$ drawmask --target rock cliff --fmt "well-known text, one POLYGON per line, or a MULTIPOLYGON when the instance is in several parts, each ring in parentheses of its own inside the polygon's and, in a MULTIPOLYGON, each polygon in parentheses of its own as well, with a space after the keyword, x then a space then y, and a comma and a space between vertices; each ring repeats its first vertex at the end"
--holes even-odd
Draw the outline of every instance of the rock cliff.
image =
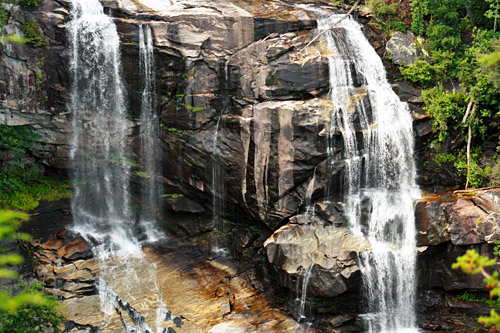
MULTIPOLYGON (((159 141, 162 151, 163 174, 158 176, 166 195, 165 206, 173 212, 184 214, 201 214, 206 211, 215 211, 214 202, 222 201, 224 209, 218 213, 241 225, 258 225, 261 231, 247 238, 239 234, 241 248, 248 248, 253 244, 258 250, 265 246, 268 260, 280 285, 296 291, 300 284, 300 275, 309 268, 313 271, 309 291, 311 296, 327 299, 359 290, 359 269, 356 255, 369 247, 364 240, 356 239, 347 233, 341 205, 336 201, 341 193, 343 167, 341 138, 332 146, 334 154, 326 152, 331 102, 328 96, 328 52, 322 39, 307 45, 317 35, 315 15, 277 1, 215 0, 208 3, 200 0, 187 0, 171 6, 168 1, 140 0, 102 0, 106 12, 115 18, 122 44, 123 77, 126 84, 130 125, 129 145, 133 147, 139 129, 140 93, 138 66, 139 24, 148 25, 152 28, 155 50, 158 109, 161 121, 162 133, 159 141), (306 212, 313 205, 317 216, 313 219, 306 212)), ((30 152, 29 159, 43 165, 49 173, 67 174, 71 115, 66 112, 69 84, 68 73, 70 66, 66 31, 71 2, 66 0, 43 0, 38 8, 26 9, 14 4, 3 4, 10 17, 4 29, 8 33, 21 32, 26 21, 36 21, 47 42, 47 46, 2 44, 0 55, 0 123, 13 126, 28 125, 39 134, 39 141, 30 152)), ((459 198, 427 199, 417 204, 422 283, 430 286, 450 290, 482 288, 481 281, 449 271, 452 261, 469 245, 491 254, 491 244, 499 238, 498 193, 492 191, 459 198)), ((409 102, 414 118, 415 132, 421 143, 432 132, 427 115, 423 114, 420 92, 401 81, 393 86, 403 101, 409 102)), ((379 54, 384 55, 383 40, 367 25, 366 32, 379 54)), ((394 40, 387 46, 398 60, 403 52, 394 40)), ((364 87, 359 87, 355 103, 365 97, 364 87)), ((400 63, 412 62, 414 55, 412 51, 400 63)), ((391 63, 386 60, 391 75, 398 75, 391 63)), ((348 314, 340 322, 353 320, 348 314)), ((332 306, 332 312, 346 314, 332 306)), ((402 34, 405 43, 412 38, 402 34)), ((420 183, 426 184, 425 174, 420 183)), ((135 154, 131 158, 141 162, 135 154)))

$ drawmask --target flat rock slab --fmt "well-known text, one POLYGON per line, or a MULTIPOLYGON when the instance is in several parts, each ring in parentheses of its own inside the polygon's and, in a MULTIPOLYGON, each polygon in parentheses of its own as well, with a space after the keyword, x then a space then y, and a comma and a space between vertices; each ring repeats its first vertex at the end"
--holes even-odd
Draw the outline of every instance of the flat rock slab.
MULTIPOLYGON (((97 295, 70 298, 63 301, 65 318, 79 325, 89 325, 105 332, 122 332, 126 327, 146 331, 160 332, 170 328, 178 332, 226 332, 230 328, 234 332, 293 332, 299 330, 296 322, 274 307, 272 301, 256 291, 228 260, 200 260, 191 255, 190 251, 159 254, 152 250, 146 248, 143 254, 135 258, 106 260, 98 262, 99 272, 92 271, 97 275, 97 284, 107 288, 100 288, 101 297, 97 295)), ((69 267, 60 269, 66 274, 74 268, 69 267)), ((84 267, 82 260, 75 266, 84 267)))

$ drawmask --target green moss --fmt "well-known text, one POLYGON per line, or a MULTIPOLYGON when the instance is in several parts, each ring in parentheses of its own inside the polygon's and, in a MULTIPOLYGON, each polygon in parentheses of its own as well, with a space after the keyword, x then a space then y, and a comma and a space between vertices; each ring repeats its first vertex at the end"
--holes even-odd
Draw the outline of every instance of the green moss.
POLYGON ((166 129, 168 130, 167 131, 181 134, 183 131, 179 129, 171 127, 166 129))
POLYGON ((148 173, 140 171, 133 171, 133 173, 142 178, 149 179, 150 177, 150 175, 148 173))
POLYGON ((269 75, 266 80, 266 85, 269 86, 281 86, 282 84, 280 78, 274 75, 269 75))
POLYGON ((3 30, 5 26, 6 24, 7 26, 8 20, 10 15, 9 14, 3 5, 0 5, 0 25, 1 31, 3 34, 3 30))
POLYGON ((466 291, 462 294, 455 297, 454 296, 454 300, 459 300, 469 302, 478 302, 485 303, 492 307, 499 308, 500 308, 500 301, 499 299, 495 299, 483 298, 479 297, 475 294, 474 293, 470 293, 466 291))
POLYGON ((171 193, 173 194, 168 193, 170 194, 165 194, 161 195, 161 197, 166 198, 173 198, 175 199, 183 197, 183 194, 171 193))
POLYGON ((184 106, 188 112, 189 111, 195 113, 201 111, 205 110, 204 109, 203 107, 196 107, 186 103, 185 105, 184 103, 184 106))

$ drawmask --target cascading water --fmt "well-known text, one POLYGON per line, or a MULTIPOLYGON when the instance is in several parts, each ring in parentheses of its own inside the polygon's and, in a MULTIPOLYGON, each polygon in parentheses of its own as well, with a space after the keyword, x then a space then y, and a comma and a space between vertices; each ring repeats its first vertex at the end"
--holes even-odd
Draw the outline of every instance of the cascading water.
POLYGON ((72 173, 75 189, 72 201, 72 208, 74 220, 74 229, 93 244, 99 257, 111 254, 125 255, 140 252, 140 247, 134 235, 134 222, 130 207, 130 167, 126 156, 127 132, 130 127, 126 112, 124 90, 121 79, 120 43, 116 27, 112 20, 104 14, 102 6, 98 0, 74 0, 72 8, 72 19, 68 26, 69 38, 71 45, 71 73, 72 85, 69 109, 72 115, 72 139, 70 156, 73 164, 72 173))
MULTIPOLYGON (((112 317, 118 313, 125 331, 153 332, 152 326, 159 332, 164 330, 163 324, 167 311, 161 295, 154 266, 144 255, 141 248, 141 241, 154 241, 158 235, 151 227, 154 218, 147 218, 144 212, 139 215, 140 222, 136 223, 131 207, 130 177, 131 173, 127 137, 133 124, 127 117, 124 89, 121 79, 120 42, 116 27, 112 19, 104 14, 103 8, 98 0, 72 0, 72 19, 68 26, 69 39, 71 44, 71 73, 72 85, 69 109, 72 115, 73 132, 71 153, 75 191, 72 201, 74 224, 73 229, 90 242, 99 264, 99 270, 97 286, 102 312, 112 325, 112 317), (127 324, 124 320, 125 312, 127 316, 127 324)), ((157 214, 159 193, 154 177, 158 171, 154 162, 156 148, 153 140, 159 136, 158 118, 154 112, 155 101, 154 88, 154 65, 152 37, 149 27, 140 26, 140 65, 144 78, 142 101, 140 140, 143 171, 147 179, 143 196, 144 205, 157 214)))
MULTIPOLYGON (((224 73, 223 80, 224 85, 223 90, 223 103, 220 112, 217 117, 216 121, 214 137, 212 147, 212 158, 211 162, 212 180, 212 196, 213 214, 212 223, 215 228, 220 231, 223 227, 223 223, 222 218, 225 212, 225 191, 224 180, 222 176, 223 167, 220 161, 220 151, 219 146, 221 133, 220 133, 223 128, 223 117, 226 110, 228 102, 227 101, 225 92, 228 88, 229 80, 229 67, 228 69, 229 60, 227 60, 224 65, 223 70, 224 73)), ((213 254, 217 256, 227 256, 229 253, 228 249, 221 246, 218 239, 216 239, 212 249, 213 254)))
POLYGON ((344 148, 345 174, 344 188, 345 212, 354 235, 367 237, 371 244, 371 250, 361 255, 363 283, 368 315, 366 315, 370 332, 394 332, 415 331, 415 285, 416 243, 414 213, 414 201, 419 197, 420 192, 415 182, 416 172, 414 161, 414 143, 411 117, 407 105, 401 102, 388 83, 383 63, 362 32, 360 25, 351 18, 336 14, 332 15, 322 10, 313 9, 319 18, 318 28, 324 31, 329 51, 330 97, 335 107, 332 113, 330 134, 342 133, 344 148))
POLYGON ((161 165, 158 161, 158 156, 161 156, 160 146, 156 141, 160 136, 160 129, 158 116, 155 111, 156 107, 156 91, 154 48, 151 28, 147 25, 140 24, 139 27, 139 39, 140 69, 143 76, 142 82, 143 88, 141 101, 140 132, 140 155, 142 159, 143 180, 142 189, 142 203, 144 208, 140 217, 140 222, 144 233, 150 241, 158 240, 161 236, 157 231, 156 224, 157 217, 161 208, 160 190, 156 180, 156 175, 161 174, 161 165))

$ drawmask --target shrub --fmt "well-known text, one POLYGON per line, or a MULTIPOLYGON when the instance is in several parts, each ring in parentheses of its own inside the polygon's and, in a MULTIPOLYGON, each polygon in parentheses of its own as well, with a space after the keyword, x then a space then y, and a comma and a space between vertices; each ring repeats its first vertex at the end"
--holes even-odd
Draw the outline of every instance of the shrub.
MULTIPOLYGON (((37 332, 46 332, 50 327, 53 332, 61 332, 59 328, 64 322, 64 317, 58 313, 58 309, 59 305, 56 300, 55 296, 40 293, 43 287, 39 284, 33 284, 29 286, 20 285, 22 292, 32 293, 37 292, 41 294, 43 298, 43 302, 39 304, 25 304, 18 308, 16 312, 0 311, 0 321, 2 324, 0 327, 0 333, 14 333, 37 332)), ((5 289, 1 292, 4 295, 9 294, 11 290, 5 289)))
POLYGON ((47 42, 45 37, 41 31, 41 30, 36 21, 28 21, 23 25, 23 29, 22 30, 25 36, 26 40, 26 42, 31 44, 35 47, 47 46, 47 42))
POLYGON ((409 66, 404 67, 400 67, 400 70, 404 78, 419 85, 419 86, 423 88, 427 88, 432 85, 435 81, 435 71, 433 67, 429 63, 425 61, 416 61, 415 63, 409 66))
POLYGON ((24 126, 14 126, 0 125, 0 149, 7 149, 16 154, 17 158, 23 155, 29 147, 30 147, 36 142, 37 136, 33 131, 28 128, 24 126))
POLYGON ((9 17, 9 13, 8 12, 3 5, 0 5, 0 27, 3 34, 3 29, 8 22, 9 17))
POLYGON ((20 0, 19 2, 22 6, 27 7, 33 7, 38 6, 41 1, 42 0, 20 0))

